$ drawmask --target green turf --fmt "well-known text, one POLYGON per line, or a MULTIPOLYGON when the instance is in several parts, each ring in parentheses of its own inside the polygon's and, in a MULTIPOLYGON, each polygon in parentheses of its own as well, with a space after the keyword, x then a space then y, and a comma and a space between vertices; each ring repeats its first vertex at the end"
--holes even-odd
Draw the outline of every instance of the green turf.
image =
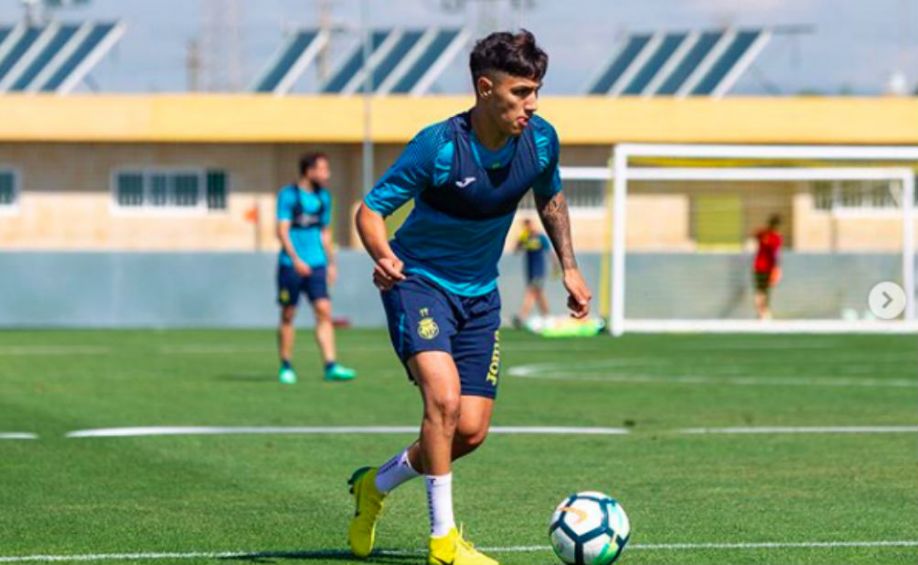
MULTIPOLYGON (((620 499, 632 520, 634 549, 626 550, 622 563, 915 564, 918 548, 641 549, 639 545, 681 543, 918 541, 918 434, 680 435, 679 428, 746 426, 918 426, 918 345, 913 337, 867 336, 628 336, 622 339, 544 340, 523 333, 504 332, 504 372, 495 425, 628 427, 629 436, 493 436, 477 454, 456 465, 455 510, 478 546, 547 546, 546 522, 555 504, 575 490, 604 490, 620 499)), ((344 481, 356 466, 380 463, 410 440, 410 435, 301 436, 297 435, 65 439, 66 432, 89 428, 168 425, 261 426, 414 425, 421 412, 416 390, 407 383, 382 331, 340 331, 341 360, 361 371, 355 383, 324 384, 309 333, 301 332, 297 362, 301 383, 295 386, 277 385, 273 333, 266 331, 0 331, 0 432, 33 432, 41 437, 33 441, 0 440, 0 557, 145 552, 264 552, 272 555, 242 559, 184 559, 181 563, 260 562, 320 564, 350 562, 343 554, 321 555, 346 548, 344 535, 351 508, 344 481)), ((396 491, 378 534, 384 549, 414 551, 425 544, 426 514, 422 485, 416 482, 396 491)), ((496 554, 505 565, 556 563, 549 550, 496 554)), ((382 555, 369 560, 378 563, 422 563, 421 555, 382 555)))

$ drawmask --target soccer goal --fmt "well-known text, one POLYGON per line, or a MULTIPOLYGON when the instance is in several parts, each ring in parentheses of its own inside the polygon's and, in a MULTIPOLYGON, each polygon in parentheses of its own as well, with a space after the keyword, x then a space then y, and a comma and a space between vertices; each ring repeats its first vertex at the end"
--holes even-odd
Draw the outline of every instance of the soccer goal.
POLYGON ((608 284, 602 285, 608 299, 611 334, 618 336, 626 332, 916 332, 914 239, 915 177, 918 147, 696 145, 620 144, 614 147, 609 168, 581 172, 609 182, 605 200, 611 227, 605 263, 608 284), (783 243, 780 255, 781 279, 768 291, 770 319, 759 319, 753 271, 758 231, 777 216, 783 243), (878 300, 869 297, 879 283, 886 283, 878 300))

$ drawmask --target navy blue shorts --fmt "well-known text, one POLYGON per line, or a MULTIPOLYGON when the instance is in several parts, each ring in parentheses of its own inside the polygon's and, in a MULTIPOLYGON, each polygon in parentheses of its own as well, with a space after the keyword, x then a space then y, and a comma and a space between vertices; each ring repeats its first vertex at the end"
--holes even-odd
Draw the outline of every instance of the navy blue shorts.
POLYGON ((277 272, 278 304, 282 306, 298 306, 300 293, 305 293, 312 304, 317 300, 329 297, 327 285, 327 274, 325 266, 317 267, 312 267, 312 274, 306 277, 300 276, 292 266, 279 265, 277 272))
POLYGON ((501 301, 497 290, 478 297, 466 297, 453 294, 428 279, 410 274, 407 279, 381 294, 387 317, 391 342, 407 371, 407 361, 417 353, 428 351, 443 351, 451 354, 459 373, 462 395, 496 398, 500 368, 499 330, 501 301))

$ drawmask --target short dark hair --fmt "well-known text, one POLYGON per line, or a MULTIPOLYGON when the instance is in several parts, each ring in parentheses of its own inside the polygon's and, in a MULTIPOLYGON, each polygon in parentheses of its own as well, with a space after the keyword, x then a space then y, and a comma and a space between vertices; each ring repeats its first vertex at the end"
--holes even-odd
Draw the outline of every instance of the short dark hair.
POLYGON ((508 32, 495 32, 480 40, 475 45, 470 56, 470 67, 473 83, 481 76, 490 72, 500 71, 516 77, 523 77, 537 81, 541 81, 547 71, 548 61, 548 56, 536 43, 534 35, 528 30, 522 29, 516 34, 508 32))
POLYGON ((769 218, 768 223, 769 227, 773 229, 778 227, 781 223, 781 216, 778 214, 772 214, 769 218))
POLYGON ((304 154, 300 157, 299 164, 299 168, 300 176, 304 176, 310 169, 314 168, 319 160, 322 159, 328 160, 328 155, 322 152, 316 151, 304 154))

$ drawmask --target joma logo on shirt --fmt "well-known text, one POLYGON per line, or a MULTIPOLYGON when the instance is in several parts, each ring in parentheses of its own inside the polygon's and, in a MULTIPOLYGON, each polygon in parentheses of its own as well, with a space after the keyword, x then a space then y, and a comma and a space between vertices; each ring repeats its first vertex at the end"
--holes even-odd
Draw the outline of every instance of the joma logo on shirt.
POLYGON ((477 180, 476 177, 465 177, 464 179, 460 181, 456 181, 456 186, 460 188, 464 188, 477 180))

